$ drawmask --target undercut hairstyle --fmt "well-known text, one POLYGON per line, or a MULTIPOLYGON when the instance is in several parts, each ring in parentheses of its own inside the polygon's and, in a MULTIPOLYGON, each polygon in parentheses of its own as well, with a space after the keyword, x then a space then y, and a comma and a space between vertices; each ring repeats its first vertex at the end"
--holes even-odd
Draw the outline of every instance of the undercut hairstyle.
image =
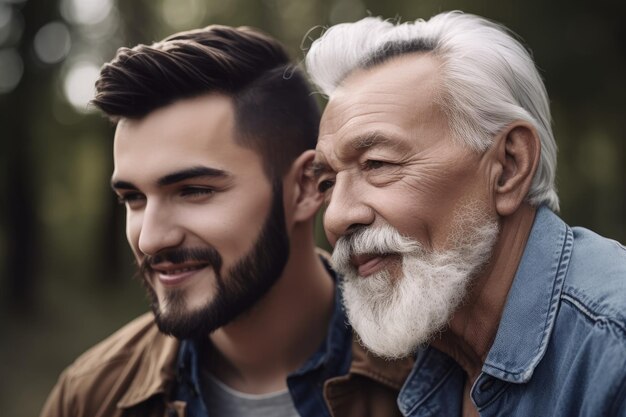
POLYGON ((530 54, 512 33, 503 26, 480 17, 456 11, 438 14, 427 21, 421 19, 400 24, 384 20, 378 17, 368 17, 354 23, 339 24, 330 28, 311 45, 306 57, 306 66, 311 79, 325 95, 332 97, 333 92, 351 72, 383 64, 398 56, 414 53, 431 54, 439 63, 439 87, 437 103, 446 115, 454 139, 477 152, 483 152, 490 147, 495 136, 513 122, 520 120, 532 124, 541 141, 541 158, 527 198, 532 205, 546 204, 555 212, 560 208, 555 182, 557 146, 553 136, 548 96, 543 82, 530 54))
POLYGON ((320 112, 303 72, 291 62, 283 46, 275 39, 255 29, 244 27, 235 28, 217 25, 175 34, 151 45, 139 45, 132 48, 120 48, 113 60, 103 66, 96 84, 96 94, 92 103, 116 124, 122 118, 141 119, 153 111, 183 99, 214 93, 225 94, 233 99, 235 118, 235 136, 238 144, 256 151, 261 156, 265 172, 271 180, 282 178, 296 158, 306 150, 315 148, 318 132, 320 112))

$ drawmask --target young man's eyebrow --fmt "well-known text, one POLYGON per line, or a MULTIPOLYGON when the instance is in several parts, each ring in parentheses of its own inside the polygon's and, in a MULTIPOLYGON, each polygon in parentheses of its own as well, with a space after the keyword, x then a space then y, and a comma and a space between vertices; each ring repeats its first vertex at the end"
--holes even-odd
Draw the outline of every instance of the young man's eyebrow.
POLYGON ((121 180, 116 180, 112 179, 111 182, 111 187, 114 191, 117 190, 136 190, 137 188, 135 185, 129 182, 121 180))
MULTIPOLYGON (((185 180, 204 177, 219 178, 226 178, 230 176, 230 173, 219 169, 201 166, 195 167, 185 169, 168 174, 158 179, 157 184, 162 187, 174 184, 185 180)), ((111 179, 111 186, 113 190, 135 190, 139 189, 132 183, 127 181, 111 179)))
POLYGON ((221 178, 225 178, 231 176, 228 172, 219 169, 201 166, 184 169, 164 176, 157 181, 158 186, 166 186, 190 179, 202 177, 221 178))

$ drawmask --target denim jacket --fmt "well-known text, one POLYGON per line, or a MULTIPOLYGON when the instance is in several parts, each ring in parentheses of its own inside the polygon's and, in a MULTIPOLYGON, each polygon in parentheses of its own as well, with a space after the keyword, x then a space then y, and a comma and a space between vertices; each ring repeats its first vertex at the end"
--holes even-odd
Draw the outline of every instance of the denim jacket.
MULTIPOLYGON (((539 207, 522 259, 510 290, 496 336, 479 376, 471 389, 471 397, 481 416, 533 417, 626 416, 626 249, 615 241, 604 238, 584 228, 571 228, 546 207, 539 207)), ((398 398, 398 405, 404 416, 461 416, 465 373, 455 361, 432 347, 417 353, 416 363, 398 398)))

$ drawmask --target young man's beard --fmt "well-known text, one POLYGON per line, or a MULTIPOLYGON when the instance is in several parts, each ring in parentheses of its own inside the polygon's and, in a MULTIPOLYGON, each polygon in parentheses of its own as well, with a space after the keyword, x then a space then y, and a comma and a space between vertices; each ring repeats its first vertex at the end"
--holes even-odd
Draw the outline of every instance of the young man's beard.
POLYGON ((281 183, 277 181, 273 186, 271 207, 258 238, 251 250, 245 255, 223 275, 221 269, 222 259, 219 253, 212 247, 174 249, 160 253, 153 258, 147 257, 141 265, 141 273, 151 301, 151 306, 160 331, 180 339, 203 339, 215 330, 227 324, 247 311, 265 295, 281 275, 289 257, 289 240, 286 229, 281 183), (150 264, 159 261, 169 261, 177 264, 184 260, 192 260, 208 263, 213 270, 217 288, 215 295, 199 308, 188 310, 185 290, 169 290, 165 296, 166 309, 161 306, 157 294, 147 281, 151 271, 150 264))
POLYGON ((343 296, 349 320, 364 345, 376 355, 388 358, 398 358, 410 355, 420 346, 427 344, 438 332, 442 331, 466 296, 475 276, 488 261, 498 234, 498 223, 482 211, 479 204, 468 204, 463 214, 458 215, 451 226, 453 231, 448 237, 450 249, 443 251, 428 251, 418 242, 401 235, 391 226, 360 229, 338 241, 333 254, 333 262, 337 271, 344 276, 342 284, 343 296), (351 256, 362 253, 394 254, 400 258, 402 277, 392 277, 386 269, 366 277, 360 277, 350 261, 351 256))

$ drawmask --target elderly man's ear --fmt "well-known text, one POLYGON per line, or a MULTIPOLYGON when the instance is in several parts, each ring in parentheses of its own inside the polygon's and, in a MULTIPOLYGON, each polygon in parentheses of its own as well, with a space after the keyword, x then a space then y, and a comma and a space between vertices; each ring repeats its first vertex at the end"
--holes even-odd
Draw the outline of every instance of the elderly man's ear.
POLYGON ((321 206, 323 202, 323 195, 317 191, 317 185, 315 180, 312 175, 311 167, 315 154, 315 150, 309 150, 301 154, 292 165, 290 174, 293 175, 292 190, 291 199, 290 203, 293 208, 293 221, 298 222, 307 221, 313 217, 321 206))
POLYGON ((500 165, 495 183, 494 195, 495 195, 496 210, 500 216, 508 216, 515 212, 524 201, 529 191, 539 163, 541 148, 540 139, 535 129, 529 124, 522 122, 516 122, 505 129, 496 139, 495 147, 496 163, 500 165))

